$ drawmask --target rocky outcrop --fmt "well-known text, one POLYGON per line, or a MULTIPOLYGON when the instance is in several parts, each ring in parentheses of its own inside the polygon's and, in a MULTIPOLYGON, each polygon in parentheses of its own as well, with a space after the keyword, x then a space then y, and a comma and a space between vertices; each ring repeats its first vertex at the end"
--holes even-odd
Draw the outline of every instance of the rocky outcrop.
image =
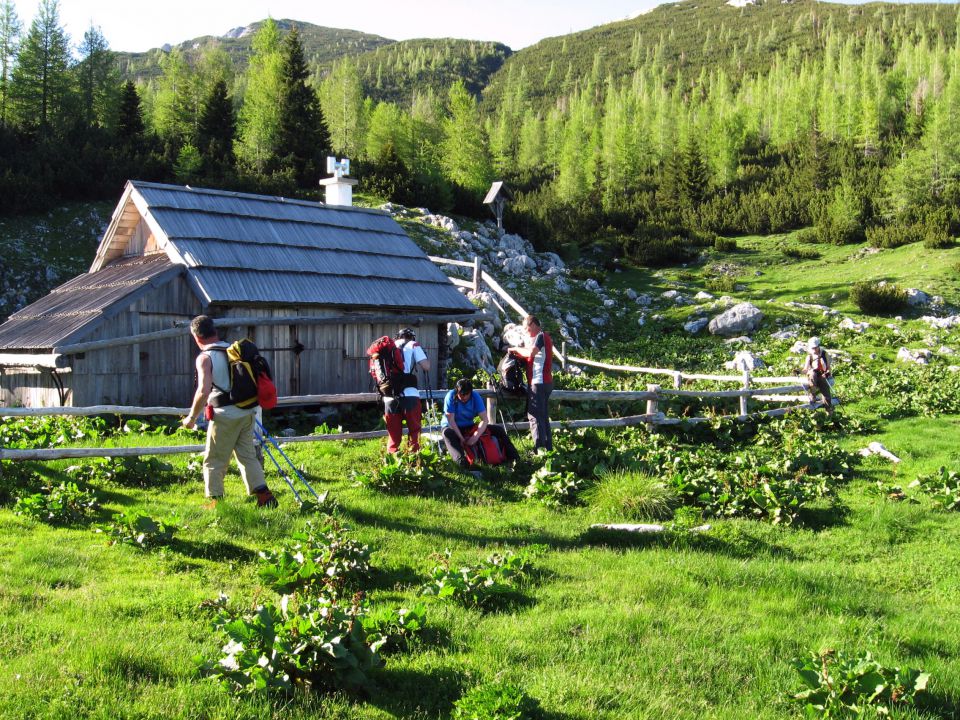
POLYGON ((709 332, 714 335, 733 336, 751 332, 758 328, 764 316, 758 308, 751 303, 745 302, 736 305, 710 320, 708 327, 709 332))

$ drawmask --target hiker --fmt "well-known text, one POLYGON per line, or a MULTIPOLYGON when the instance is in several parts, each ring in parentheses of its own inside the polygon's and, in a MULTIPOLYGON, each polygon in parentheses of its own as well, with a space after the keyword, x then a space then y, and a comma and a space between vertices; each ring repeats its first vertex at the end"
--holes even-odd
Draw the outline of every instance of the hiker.
POLYGON ((808 354, 805 360, 803 370, 809 381, 811 402, 815 401, 816 397, 815 389, 819 389, 822 395, 825 408, 828 414, 833 415, 832 393, 829 381, 832 377, 832 373, 829 358, 821 346, 819 337, 814 336, 808 340, 808 354))
POLYGON ((415 371, 418 367, 425 372, 430 371, 430 362, 423 349, 416 340, 416 336, 412 328, 407 327, 399 331, 395 339, 396 346, 401 350, 403 358, 402 372, 409 375, 412 386, 405 388, 399 397, 384 396, 384 418, 388 433, 387 452, 393 454, 398 452, 402 441, 402 423, 406 420, 409 438, 408 443, 408 452, 417 453, 420 447, 420 435, 422 423, 422 409, 415 371))
POLYGON ((528 336, 528 342, 521 346, 509 347, 510 352, 526 360, 528 381, 527 398, 527 413, 535 452, 553 450, 548 401, 553 388, 552 373, 552 361, 553 345, 549 334, 543 331, 539 319, 533 315, 528 315, 524 318, 523 326, 528 336))
POLYGON ((190 326, 192 336, 201 350, 196 361, 197 387, 189 413, 182 421, 183 428, 193 429, 202 411, 209 421, 203 465, 206 498, 210 499, 211 506, 224 496, 224 479, 232 453, 236 456, 242 478, 249 494, 256 496, 258 507, 277 507, 277 501, 265 482, 264 472, 254 445, 253 430, 258 406, 242 408, 230 403, 231 370, 226 351, 229 344, 221 340, 212 318, 202 314, 193 319, 190 326))
POLYGON ((502 426, 489 423, 485 404, 481 396, 473 388, 472 382, 466 378, 461 378, 447 394, 444 401, 444 415, 441 422, 442 433, 448 452, 453 460, 462 468, 468 468, 469 462, 464 451, 466 446, 471 448, 477 444, 485 430, 489 429, 490 433, 499 443, 507 462, 512 462, 519 458, 519 454, 502 426))

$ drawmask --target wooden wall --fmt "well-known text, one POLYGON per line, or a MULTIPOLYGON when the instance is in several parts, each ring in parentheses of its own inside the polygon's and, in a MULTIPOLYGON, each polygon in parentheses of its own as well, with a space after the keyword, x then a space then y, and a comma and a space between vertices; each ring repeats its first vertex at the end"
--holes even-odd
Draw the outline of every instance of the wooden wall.
MULTIPOLYGON (((41 370, 34 368, 0 368, 0 406, 13 407, 61 407, 61 397, 60 390, 53 378, 50 370, 41 370)), ((64 386, 66 405, 72 405, 72 373, 68 370, 57 370, 59 380, 64 386)))

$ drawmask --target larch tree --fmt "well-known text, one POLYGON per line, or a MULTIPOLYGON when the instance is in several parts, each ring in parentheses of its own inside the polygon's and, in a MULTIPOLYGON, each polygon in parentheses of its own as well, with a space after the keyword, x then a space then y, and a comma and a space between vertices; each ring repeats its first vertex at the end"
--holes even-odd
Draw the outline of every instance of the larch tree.
POLYGON ((349 157, 358 157, 364 146, 363 107, 363 95, 360 77, 356 63, 349 58, 339 61, 320 85, 320 102, 330 134, 330 142, 333 150, 338 154, 349 157))
POLYGON ((13 0, 0 0, 0 127, 5 127, 7 122, 11 73, 17 56, 21 26, 13 0))
POLYGON ((448 114, 443 124, 443 134, 441 164, 445 175, 450 181, 470 191, 482 196, 487 190, 492 179, 493 172, 476 100, 467 90, 462 81, 458 80, 451 87, 448 94, 448 114))
POLYGON ((195 114, 192 99, 193 70, 179 49, 174 47, 170 52, 163 54, 160 59, 162 74, 158 82, 153 107, 153 119, 154 129, 165 142, 176 148, 193 141, 195 122, 195 114))
POLYGON ((47 136, 64 124, 68 116, 71 92, 69 37, 60 25, 58 0, 41 0, 37 13, 19 51, 17 63, 13 70, 10 86, 10 96, 20 124, 25 127, 38 129, 41 135, 47 136))
POLYGON ((282 80, 281 36, 278 27, 272 19, 268 19, 253 38, 251 56, 245 78, 246 87, 238 119, 238 128, 235 152, 238 159, 244 167, 255 173, 262 174, 273 170, 276 165, 276 152, 280 122, 280 103, 282 80))

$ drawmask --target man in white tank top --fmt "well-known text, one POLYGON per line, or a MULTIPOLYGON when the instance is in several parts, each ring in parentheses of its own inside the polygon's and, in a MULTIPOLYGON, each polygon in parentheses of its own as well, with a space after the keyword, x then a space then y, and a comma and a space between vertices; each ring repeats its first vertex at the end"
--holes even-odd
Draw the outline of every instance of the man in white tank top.
POLYGON ((218 402, 216 408, 207 405, 208 399, 227 394, 231 384, 230 368, 225 350, 229 344, 221 340, 211 317, 201 314, 191 322, 191 332, 195 341, 202 351, 197 358, 196 364, 198 383, 189 414, 181 421, 184 427, 193 429, 200 414, 206 407, 209 421, 203 465, 206 496, 214 502, 224 496, 224 479, 232 454, 236 456, 241 475, 248 493, 256 496, 258 507, 276 507, 277 501, 266 484, 264 474, 254 445, 253 430, 257 407, 240 408, 235 405, 218 402))

